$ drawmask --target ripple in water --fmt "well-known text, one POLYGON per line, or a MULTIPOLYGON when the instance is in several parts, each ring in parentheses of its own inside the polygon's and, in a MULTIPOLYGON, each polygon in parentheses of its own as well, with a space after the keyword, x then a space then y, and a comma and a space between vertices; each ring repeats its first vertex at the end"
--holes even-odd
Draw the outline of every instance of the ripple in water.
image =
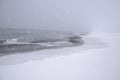
POLYGON ((45 30, 47 31, 39 30, 33 30, 17 29, 0 29, 0 53, 13 53, 34 51, 39 50, 48 49, 55 48, 66 47, 70 46, 83 44, 83 42, 80 36, 80 34, 76 34, 78 35, 71 33, 62 32, 56 31, 49 31, 45 30))

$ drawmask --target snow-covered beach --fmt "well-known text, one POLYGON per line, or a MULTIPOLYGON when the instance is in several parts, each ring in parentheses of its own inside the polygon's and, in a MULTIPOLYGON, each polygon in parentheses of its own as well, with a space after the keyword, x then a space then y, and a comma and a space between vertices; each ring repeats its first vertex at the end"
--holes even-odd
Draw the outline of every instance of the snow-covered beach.
POLYGON ((120 52, 119 48, 120 46, 119 42, 120 40, 120 34, 118 33, 92 33, 85 37, 83 37, 83 39, 85 42, 85 44, 81 46, 73 47, 69 47, 58 49, 52 49, 39 51, 27 53, 10 55, 6 56, 0 57, 0 79, 3 80, 27 80, 65 80, 67 79, 72 80, 81 80, 79 79, 86 80, 110 80, 118 80, 120 77, 119 78, 120 71, 119 66, 120 68, 120 60, 119 62, 120 52))
POLYGON ((0 0, 0 80, 120 80, 120 0, 0 0))

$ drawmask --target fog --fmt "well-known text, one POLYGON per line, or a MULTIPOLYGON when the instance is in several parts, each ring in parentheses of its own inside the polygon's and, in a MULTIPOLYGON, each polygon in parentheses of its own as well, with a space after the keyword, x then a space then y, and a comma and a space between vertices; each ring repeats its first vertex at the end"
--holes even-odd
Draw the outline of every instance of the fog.
POLYGON ((120 18, 120 1, 118 0, 0 0, 0 27, 11 28, 30 28, 41 29, 56 30, 65 31, 84 32, 99 31, 105 31, 116 32, 120 32, 120 27, 119 29, 120 23, 119 24, 120 18))
MULTIPOLYGON (((91 33, 87 35, 82 35, 80 39, 84 41, 84 44, 77 46, 65 47, 52 49, 48 49, 37 51, 24 52, 8 55, 0 53, 2 55, 0 58, 0 80, 120 80, 120 33, 116 32, 120 32, 120 0, 0 0, 0 38, 1 42, 0 49, 7 50, 11 50, 20 49, 20 47, 25 49, 25 46, 19 46, 22 44, 31 44, 36 42, 28 41, 30 40, 39 41, 41 37, 37 34, 28 30, 24 32, 24 30, 19 28, 48 30, 65 31, 70 32, 91 33), (9 49, 9 46, 14 46, 16 44, 18 48, 16 46, 9 49), (10 30, 9 28, 17 28, 19 29, 10 30), (27 39, 26 43, 23 41, 27 39), (115 31, 116 33, 110 33, 115 31), (20 32, 18 31, 23 30, 20 32)), ((57 33, 49 33, 49 37, 57 33)), ((42 33, 42 31, 38 31, 41 35, 45 37, 42 33)), ((57 37, 64 38, 61 34, 57 37)), ((74 35, 78 36, 79 34, 72 34, 73 38, 74 35)), ((37 47, 31 46, 35 49, 37 47)), ((50 44, 49 40, 47 43, 50 44)), ((55 37, 54 38, 58 39, 55 37)))

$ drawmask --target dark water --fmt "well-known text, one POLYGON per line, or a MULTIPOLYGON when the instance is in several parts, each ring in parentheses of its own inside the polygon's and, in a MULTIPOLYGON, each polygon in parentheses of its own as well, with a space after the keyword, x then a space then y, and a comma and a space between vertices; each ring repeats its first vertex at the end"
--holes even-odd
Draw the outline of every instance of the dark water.
POLYGON ((10 29, 0 28, 0 53, 9 53, 24 52, 33 51, 45 49, 60 47, 67 46, 72 44, 68 44, 70 43, 68 37, 71 36, 71 33, 63 32, 56 31, 40 30, 20 29, 10 29), (56 44, 55 46, 48 46, 47 44, 53 45, 56 44), (61 43, 59 43, 59 45, 57 45, 58 43, 57 42, 62 42, 62 46, 61 43), (41 43, 44 43, 44 45, 39 44, 41 43), (66 44, 66 42, 68 42, 67 45, 66 44))

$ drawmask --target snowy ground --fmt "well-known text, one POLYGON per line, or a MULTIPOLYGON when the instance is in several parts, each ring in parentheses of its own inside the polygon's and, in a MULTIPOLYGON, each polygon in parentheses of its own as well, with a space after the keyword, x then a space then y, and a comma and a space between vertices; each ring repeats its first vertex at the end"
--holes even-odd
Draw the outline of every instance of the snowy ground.
POLYGON ((85 42, 85 44, 81 46, 64 48, 58 49, 53 49, 38 51, 34 52, 17 54, 5 56, 0 57, 0 80, 120 80, 120 42, 119 44, 120 38, 120 33, 92 33, 87 36, 83 37, 83 39, 85 42))

